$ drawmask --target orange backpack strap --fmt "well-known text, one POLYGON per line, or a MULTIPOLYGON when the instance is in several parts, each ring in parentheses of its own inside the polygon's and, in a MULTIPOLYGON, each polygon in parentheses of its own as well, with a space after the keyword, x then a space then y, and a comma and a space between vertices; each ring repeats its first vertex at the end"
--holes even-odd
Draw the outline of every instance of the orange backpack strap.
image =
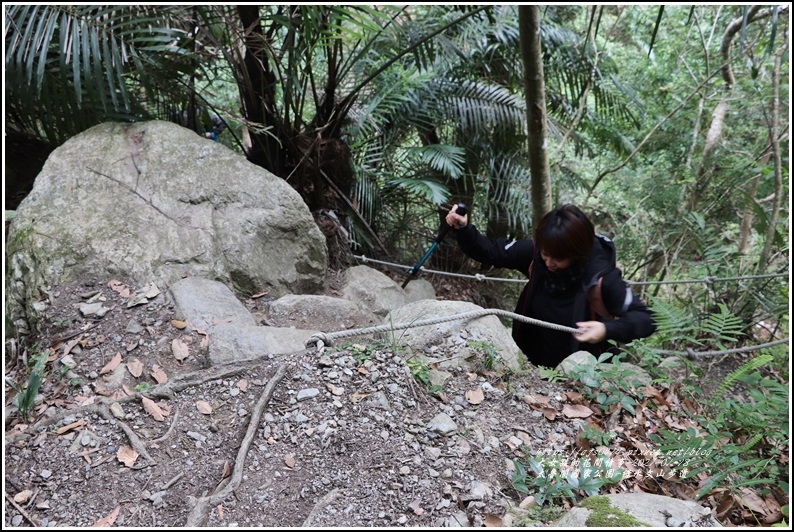
POLYGON ((599 316, 606 319, 613 319, 616 317, 608 311, 603 301, 602 294, 602 277, 599 277, 595 285, 590 290, 588 296, 589 304, 591 311, 591 317, 594 321, 599 316))

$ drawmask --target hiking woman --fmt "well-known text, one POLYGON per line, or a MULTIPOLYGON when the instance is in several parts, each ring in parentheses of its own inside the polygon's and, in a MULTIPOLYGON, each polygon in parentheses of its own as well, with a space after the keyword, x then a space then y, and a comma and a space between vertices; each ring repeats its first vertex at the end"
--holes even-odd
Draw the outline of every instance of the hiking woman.
POLYGON ((576 334, 513 320, 513 338, 532 364, 553 368, 572 353, 582 350, 598 355, 613 348, 608 341, 625 342, 649 336, 656 330, 651 314, 644 302, 633 296, 616 265, 616 253, 614 243, 605 236, 595 233, 593 224, 577 206, 565 205, 546 214, 535 229, 533 240, 508 241, 504 238, 495 239, 480 234, 474 225, 468 224, 467 216, 456 215, 457 206, 452 207, 445 220, 456 232, 457 241, 462 251, 474 260, 500 268, 516 269, 529 277, 519 298, 515 312, 534 319, 578 329, 576 334))

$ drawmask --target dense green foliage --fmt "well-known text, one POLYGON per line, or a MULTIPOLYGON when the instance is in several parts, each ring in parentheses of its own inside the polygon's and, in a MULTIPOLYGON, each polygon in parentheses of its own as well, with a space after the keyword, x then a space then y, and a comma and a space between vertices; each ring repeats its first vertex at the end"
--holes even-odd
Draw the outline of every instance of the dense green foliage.
MULTIPOLYGON (((531 232, 523 67, 518 49, 519 28, 516 6, 135 6, 6 6, 6 117, 9 130, 49 140, 54 145, 102 120, 178 119, 201 133, 210 109, 229 125, 220 140, 294 184, 312 210, 334 209, 349 231, 352 251, 410 264, 435 236, 446 204, 462 200, 470 206, 471 220, 490 234, 526 235, 531 232)), ((555 203, 578 202, 593 216, 599 231, 615 238, 626 278, 635 281, 728 278, 788 270, 788 143, 788 61, 775 68, 777 55, 785 57, 788 29, 785 8, 710 6, 547 6, 542 11, 541 40, 543 48, 551 169, 555 203), (717 125, 716 110, 726 108, 725 116, 717 125)), ((703 316, 721 307, 741 318, 746 338, 787 330, 788 286, 785 276, 706 284, 644 286, 638 291, 680 308, 697 300, 703 316)), ((473 267, 448 241, 431 257, 428 266, 456 270, 473 267)))
MULTIPOLYGON (((313 211, 333 209, 345 225, 353 252, 412 265, 433 239, 448 205, 463 200, 470 208, 470 220, 490 235, 531 235, 526 102, 523 92, 524 71, 516 6, 370 5, 198 6, 5 5, 5 115, 7 132, 45 140, 54 146, 104 120, 176 120, 202 134, 212 112, 227 125, 219 140, 293 184, 313 211)), ((788 7, 723 5, 609 6, 543 6, 541 26, 553 202, 580 204, 592 217, 599 231, 615 239, 624 276, 651 305, 660 328, 655 336, 626 348, 629 359, 641 362, 661 384, 667 360, 658 350, 725 350, 789 336, 789 116, 788 7)), ((718 450, 711 456, 691 456, 688 465, 674 464, 689 478, 706 468, 729 465, 700 488, 699 496, 718 486, 784 486, 774 450, 788 441, 787 390, 774 373, 788 379, 789 350, 772 349, 727 377, 711 400, 698 402, 698 381, 687 381, 690 398, 701 407, 690 414, 702 430, 660 430, 655 437, 660 448, 673 451, 700 445, 718 450), (729 390, 743 385, 753 403, 738 402, 729 390)), ((576 477, 533 455, 515 465, 514 487, 550 501, 597 493, 602 486, 620 480, 584 464, 576 477)), ((634 414, 636 405, 648 398, 629 383, 618 365, 600 363, 575 375, 584 394, 606 411, 634 414)), ((448 241, 430 258, 429 267, 472 272, 476 268, 448 241)), ((32 407, 40 376, 33 366, 27 390, 19 390, 16 401, 23 413, 32 407)), ((409 363, 415 376, 426 385, 427 365, 418 360, 409 363)), ((501 294, 508 309, 516 296, 512 285, 501 294)), ((558 381, 564 376, 544 369, 541 374, 558 381)), ((592 441, 607 441, 606 436, 590 431, 592 441)))

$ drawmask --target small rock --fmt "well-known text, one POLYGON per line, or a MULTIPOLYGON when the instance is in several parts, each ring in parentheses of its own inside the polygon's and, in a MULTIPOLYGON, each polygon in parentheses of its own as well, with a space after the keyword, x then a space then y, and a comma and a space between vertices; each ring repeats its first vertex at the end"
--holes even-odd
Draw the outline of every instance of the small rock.
POLYGON ((26 489, 16 494, 13 498, 14 501, 18 503, 23 504, 29 500, 33 493, 31 490, 26 489))
POLYGON ((125 419, 126 414, 122 406, 117 402, 115 402, 110 405, 110 410, 114 417, 118 419, 125 419))
POLYGON ((428 423, 427 428, 428 430, 445 436, 453 434, 457 431, 457 425, 447 414, 439 413, 428 423))
POLYGON ((53 472, 47 469, 45 469, 41 471, 40 476, 45 479, 47 479, 51 477, 52 473, 53 472))
POLYGON ((301 401, 313 398, 318 396, 320 392, 318 388, 307 388, 299 391, 296 397, 297 401, 301 401))
POLYGON ((191 431, 187 431, 187 435, 197 441, 204 442, 207 438, 203 434, 191 431))
POLYGON ((102 303, 84 303, 80 305, 79 309, 82 315, 86 317, 91 316, 97 315, 99 311, 103 308, 102 303))

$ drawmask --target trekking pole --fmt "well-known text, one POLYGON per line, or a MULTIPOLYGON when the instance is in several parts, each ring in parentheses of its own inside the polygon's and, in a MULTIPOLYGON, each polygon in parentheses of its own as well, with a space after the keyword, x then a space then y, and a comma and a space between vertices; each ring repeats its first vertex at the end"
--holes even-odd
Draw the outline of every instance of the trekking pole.
MULTIPOLYGON (((401 287, 404 289, 411 280, 417 277, 419 271, 424 263, 429 257, 438 245, 445 237, 451 227, 443 220, 442 226, 436 238, 431 246, 417 264, 410 269, 407 273, 407 277, 401 287)), ((466 205, 462 203, 458 203, 457 206, 456 213, 462 216, 467 215, 467 209, 466 205)))

